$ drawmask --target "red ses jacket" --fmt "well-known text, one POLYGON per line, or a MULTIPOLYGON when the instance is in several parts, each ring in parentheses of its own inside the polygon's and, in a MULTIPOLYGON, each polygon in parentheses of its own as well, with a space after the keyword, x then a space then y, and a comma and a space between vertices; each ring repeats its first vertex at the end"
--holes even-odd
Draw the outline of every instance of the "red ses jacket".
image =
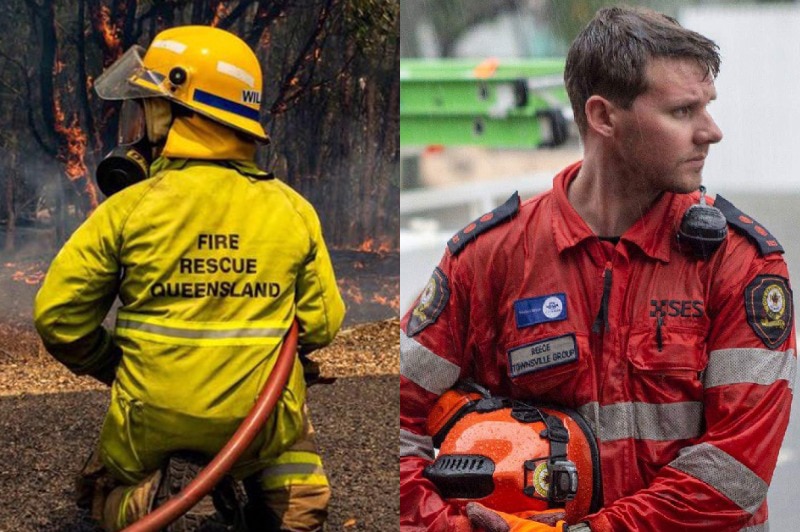
POLYGON ((562 405, 578 410, 593 426, 600 450, 604 507, 587 519, 593 531, 759 531, 767 528, 766 496, 789 418, 796 363, 792 293, 780 244, 763 228, 719 196, 715 202, 729 222, 728 237, 708 260, 698 259, 678 246, 676 234, 686 208, 698 202, 698 195, 664 193, 615 245, 597 238, 568 202, 565 190, 581 166, 578 162, 555 177, 553 189, 521 204, 517 196, 456 234, 416 304, 404 317, 401 328, 401 391, 400 476, 402 530, 471 530, 462 509, 443 500, 421 471, 433 458, 431 438, 425 433, 425 417, 438 396, 460 379, 470 377, 495 394, 562 405))

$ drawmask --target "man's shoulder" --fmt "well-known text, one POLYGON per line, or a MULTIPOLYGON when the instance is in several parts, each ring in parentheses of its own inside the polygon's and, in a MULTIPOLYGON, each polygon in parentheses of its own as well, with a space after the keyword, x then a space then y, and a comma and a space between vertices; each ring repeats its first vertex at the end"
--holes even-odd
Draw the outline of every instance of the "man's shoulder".
POLYGON ((524 231, 525 224, 512 223, 521 218, 528 219, 545 197, 549 196, 550 190, 524 201, 520 199, 518 192, 514 192, 503 204, 475 219, 459 231, 448 240, 447 245, 450 256, 457 256, 465 250, 471 249, 473 251, 479 247, 471 244, 477 243, 502 240, 514 232, 524 231))
POLYGON ((753 217, 743 212, 726 199, 720 195, 717 195, 714 201, 714 207, 720 210, 725 217, 729 226, 732 230, 732 238, 746 241, 757 249, 759 255, 764 256, 775 254, 783 254, 785 251, 775 236, 753 217))

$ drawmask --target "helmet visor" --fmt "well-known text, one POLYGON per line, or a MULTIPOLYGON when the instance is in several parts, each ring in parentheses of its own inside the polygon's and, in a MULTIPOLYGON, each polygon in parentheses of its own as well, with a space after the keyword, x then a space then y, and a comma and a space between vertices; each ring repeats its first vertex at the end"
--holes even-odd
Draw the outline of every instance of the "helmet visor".
POLYGON ((120 109, 117 144, 120 146, 127 146, 135 144, 143 139, 146 133, 146 124, 144 108, 141 100, 124 100, 120 109))
POLYGON ((102 73, 95 81, 95 89, 99 97, 105 100, 120 100, 161 96, 169 96, 169 92, 164 85, 164 77, 156 72, 145 68, 143 61, 145 49, 138 45, 134 45, 102 73))

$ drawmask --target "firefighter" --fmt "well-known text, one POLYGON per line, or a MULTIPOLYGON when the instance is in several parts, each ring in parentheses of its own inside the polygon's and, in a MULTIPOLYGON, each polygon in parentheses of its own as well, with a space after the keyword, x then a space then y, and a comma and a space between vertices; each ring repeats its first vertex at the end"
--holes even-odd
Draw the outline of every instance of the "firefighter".
POLYGON ((401 528, 407 530, 516 532, 577 531, 708 531, 767 530, 766 496, 789 417, 796 363, 792 293, 781 246, 769 232, 719 195, 712 204, 700 188, 705 157, 723 135, 709 113, 721 60, 715 43, 664 15, 638 8, 602 8, 574 40, 566 60, 565 81, 583 143, 584 158, 557 174, 551 190, 521 203, 517 195, 456 234, 416 303, 401 321, 401 404, 400 457, 401 528), (497 395, 572 408, 587 419, 598 441, 604 507, 583 517, 552 525, 473 503, 467 506, 446 501, 423 472, 435 455, 424 423, 437 398, 457 381, 469 377, 497 395))
MULTIPOLYGON (((343 321, 344 308, 316 212, 306 199, 254 163, 257 144, 269 141, 259 121, 263 74, 255 54, 241 39, 223 30, 207 27, 177 27, 159 33, 147 51, 133 46, 97 80, 95 89, 103 99, 122 100, 119 145, 98 168, 98 181, 111 196, 83 223, 55 257, 35 301, 35 325, 48 351, 75 374, 92 376, 111 386, 111 403, 100 434, 98 451, 83 469, 78 494, 106 530, 118 530, 142 517, 154 505, 154 496, 164 484, 165 465, 176 452, 192 451, 210 459, 228 440, 251 409, 273 367, 284 336, 294 319, 300 323, 300 356, 331 342, 343 321), (101 324, 117 296, 120 302, 113 335, 101 324)), ((303 367, 298 356, 279 401, 263 430, 233 469, 236 477, 245 479, 264 528, 286 530, 320 530, 326 517, 330 492, 305 407, 306 395, 303 367)), ((195 522, 220 518, 212 511, 195 522)))

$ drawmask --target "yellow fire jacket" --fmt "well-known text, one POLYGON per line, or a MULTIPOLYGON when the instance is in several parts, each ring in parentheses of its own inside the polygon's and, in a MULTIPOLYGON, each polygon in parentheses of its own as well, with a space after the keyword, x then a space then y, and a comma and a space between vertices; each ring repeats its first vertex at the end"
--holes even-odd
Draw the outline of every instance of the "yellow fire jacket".
MULTIPOLYGON (((110 407, 100 436, 103 461, 119 479, 132 483, 158 468, 165 455, 174 450, 193 449, 213 454, 222 447, 252 407, 272 369, 284 335, 295 318, 299 321, 301 351, 328 345, 340 327, 345 310, 314 208, 295 191, 250 163, 160 159, 151 167, 151 178, 119 192, 103 203, 69 239, 52 263, 34 304, 35 324, 48 350, 75 373, 105 376, 116 367, 110 407), (121 300, 112 341, 101 325, 117 295, 121 300)), ((238 467, 240 473, 253 471, 292 444, 301 432, 305 385, 300 364, 297 360, 283 396, 261 436, 251 447, 238 467)))

